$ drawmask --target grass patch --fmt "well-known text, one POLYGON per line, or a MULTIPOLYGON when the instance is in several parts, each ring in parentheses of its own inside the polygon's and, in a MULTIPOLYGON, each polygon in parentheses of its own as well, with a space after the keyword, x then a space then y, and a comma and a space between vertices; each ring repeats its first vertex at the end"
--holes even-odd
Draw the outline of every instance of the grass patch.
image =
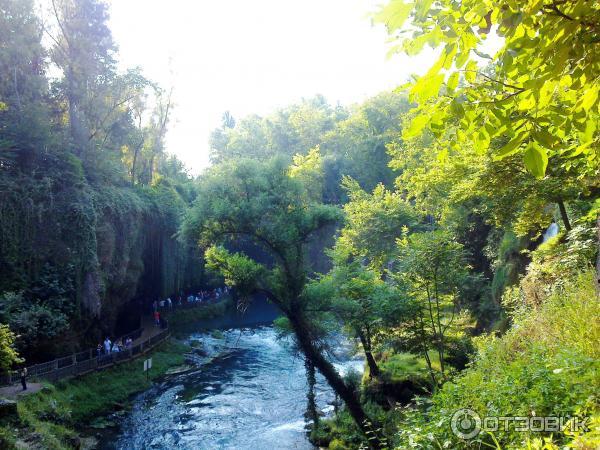
MULTIPOLYGON (((389 380, 393 382, 399 382, 408 379, 418 378, 427 376, 427 366, 424 358, 410 353, 398 353, 390 356, 386 359, 380 362, 380 367, 382 371, 389 380)), ((437 354, 431 352, 430 356, 435 370, 439 370, 439 364, 437 354)))
POLYGON ((176 329, 182 326, 191 324, 203 320, 208 320, 223 316, 229 308, 233 305, 233 300, 230 298, 217 303, 200 305, 194 308, 182 309, 176 309, 170 312, 166 312, 165 316, 168 320, 170 329, 176 329))

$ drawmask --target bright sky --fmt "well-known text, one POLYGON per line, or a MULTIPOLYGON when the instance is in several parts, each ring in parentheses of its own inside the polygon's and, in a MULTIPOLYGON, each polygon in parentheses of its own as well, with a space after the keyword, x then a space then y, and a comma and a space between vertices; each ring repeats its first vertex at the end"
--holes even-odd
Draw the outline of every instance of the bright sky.
POLYGON ((382 26, 373 27, 368 16, 381 1, 365 0, 214 0, 111 0, 111 26, 114 37, 119 46, 121 64, 125 67, 141 66, 145 74, 166 88, 174 87, 175 108, 167 137, 167 149, 178 156, 196 174, 208 165, 208 139, 211 131, 220 124, 222 113, 228 109, 236 119, 252 113, 266 115, 278 108, 316 94, 322 94, 332 103, 352 104, 399 85, 412 73, 422 73, 432 63, 430 51, 412 60, 403 55, 387 60, 386 33, 382 26))

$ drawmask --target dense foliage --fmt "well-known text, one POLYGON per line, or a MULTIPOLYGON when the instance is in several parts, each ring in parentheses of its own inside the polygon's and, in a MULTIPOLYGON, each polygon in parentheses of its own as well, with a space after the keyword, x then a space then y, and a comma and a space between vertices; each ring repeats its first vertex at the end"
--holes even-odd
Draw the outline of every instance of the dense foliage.
POLYGON ((295 155, 306 155, 310 149, 318 148, 322 156, 323 200, 327 203, 337 203, 345 201, 346 197, 340 183, 344 175, 351 176, 359 182, 363 188, 370 190, 380 183, 391 185, 395 178, 388 165, 390 158, 385 148, 398 134, 401 129, 401 117, 410 107, 405 96, 392 93, 383 93, 349 109, 341 106, 331 107, 323 97, 319 96, 282 109, 267 117, 252 116, 236 121, 227 113, 223 116, 223 125, 214 131, 211 137, 211 159, 215 163, 244 158, 265 161, 277 155, 291 161, 295 155))
POLYGON ((200 282, 201 268, 197 251, 174 240, 183 213, 195 195, 194 187, 180 162, 164 153, 164 138, 170 110, 170 96, 134 69, 121 74, 116 67, 117 50, 107 26, 108 14, 106 4, 94 0, 76 1, 54 1, 44 24, 35 12, 32 1, 1 0, 0 4, 0 103, 0 321, 17 334, 16 346, 27 359, 48 359, 54 354, 65 353, 98 338, 100 333, 112 333, 118 316, 136 295, 148 301, 200 282))

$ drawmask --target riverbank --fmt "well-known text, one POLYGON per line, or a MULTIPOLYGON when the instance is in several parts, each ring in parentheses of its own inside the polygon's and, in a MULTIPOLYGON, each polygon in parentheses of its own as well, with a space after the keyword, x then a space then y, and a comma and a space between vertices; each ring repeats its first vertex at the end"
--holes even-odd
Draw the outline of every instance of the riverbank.
POLYGON ((17 417, 4 419, 0 427, 0 448, 54 449, 59 450, 68 449, 91 448, 95 443, 93 437, 83 437, 81 432, 83 424, 93 424, 94 419, 98 419, 112 412, 127 409, 129 400, 133 395, 149 388, 153 381, 163 376, 171 369, 184 363, 184 353, 189 350, 188 346, 172 339, 160 345, 145 357, 120 364, 112 368, 55 384, 45 383, 43 388, 35 394, 19 397, 17 401, 17 417), (152 356, 153 366, 149 373, 143 372, 142 360, 152 356))
POLYGON ((186 327, 196 322, 210 320, 223 316, 234 304, 232 297, 228 297, 216 303, 208 303, 197 305, 193 307, 176 308, 171 311, 167 311, 163 312, 164 316, 167 318, 170 330, 175 333, 179 332, 181 328, 186 327))
MULTIPOLYGON (((184 364, 184 354, 190 351, 190 347, 174 339, 170 339, 143 357, 118 364, 108 369, 63 381, 52 383, 43 383, 43 387, 37 393, 17 397, 17 414, 5 419, 0 418, 0 448, 33 449, 54 449, 59 450, 96 448, 95 430, 101 430, 112 424, 106 418, 111 414, 127 410, 133 396, 150 388, 153 381, 163 377, 167 372, 184 364), (149 373, 143 372, 143 360, 152 356, 153 366, 149 373)), ((176 334, 182 329, 199 321, 215 319, 224 315, 233 306, 233 301, 229 298, 217 303, 198 305, 197 307, 176 309, 165 314, 168 320, 170 330, 176 334)))
MULTIPOLYGON (((600 448, 600 339, 600 298, 597 294, 595 273, 590 271, 569 278, 540 304, 534 305, 518 296, 512 327, 503 335, 483 335, 474 339, 477 351, 468 367, 455 375, 433 394, 418 394, 411 402, 395 408, 384 408, 373 402, 364 406, 375 419, 392 448, 400 449, 411 448, 417 449, 444 448, 458 449, 487 448, 510 450, 556 450, 569 448, 587 450, 600 448), (475 418, 497 418, 499 410, 505 417, 532 418, 520 428, 514 424, 494 429, 493 422, 487 422, 488 430, 475 430, 470 439, 462 439, 472 429, 461 430, 455 423, 456 411, 475 418), (543 430, 537 423, 555 418, 567 422, 562 428, 543 430)), ((310 438, 322 446, 337 450, 362 448, 364 438, 345 409, 332 418, 323 420, 310 438)), ((422 360, 406 354, 396 354, 380 362, 383 376, 390 374, 394 381, 427 379, 422 360)), ((359 386, 365 399, 373 400, 372 384, 366 375, 359 386)), ((476 422, 466 420, 469 426, 476 422)))

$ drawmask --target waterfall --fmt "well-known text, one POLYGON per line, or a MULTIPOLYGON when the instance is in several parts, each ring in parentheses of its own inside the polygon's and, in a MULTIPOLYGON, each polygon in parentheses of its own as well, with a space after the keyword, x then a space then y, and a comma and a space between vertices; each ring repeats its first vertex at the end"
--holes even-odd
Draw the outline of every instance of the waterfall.
POLYGON ((558 234, 559 228, 558 224, 554 221, 548 228, 545 232, 543 236, 543 242, 545 242, 554 237, 558 234))

